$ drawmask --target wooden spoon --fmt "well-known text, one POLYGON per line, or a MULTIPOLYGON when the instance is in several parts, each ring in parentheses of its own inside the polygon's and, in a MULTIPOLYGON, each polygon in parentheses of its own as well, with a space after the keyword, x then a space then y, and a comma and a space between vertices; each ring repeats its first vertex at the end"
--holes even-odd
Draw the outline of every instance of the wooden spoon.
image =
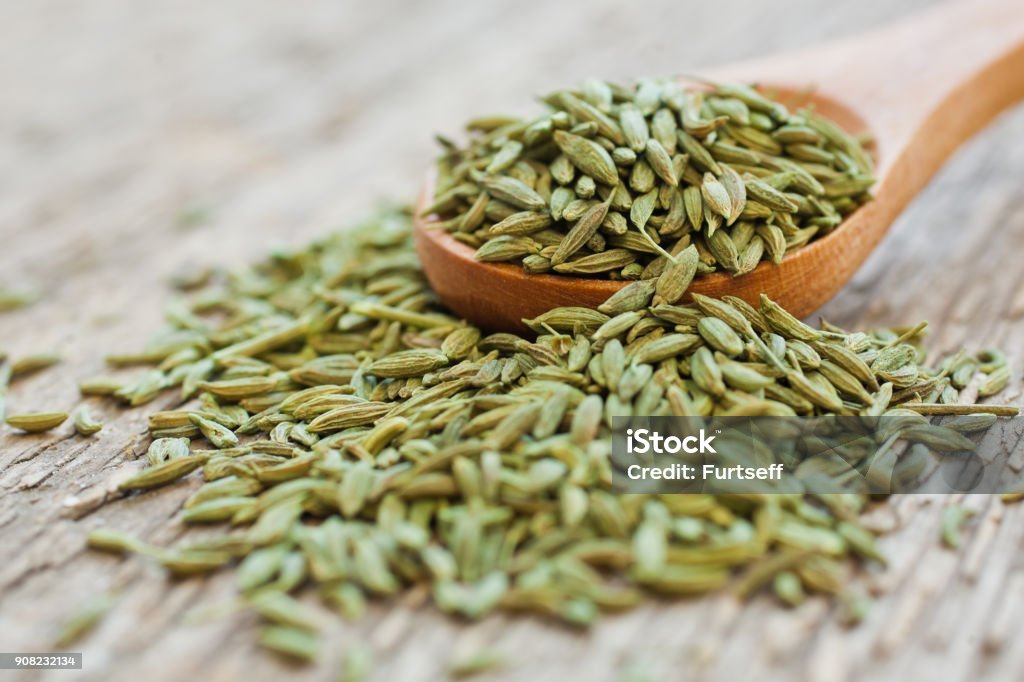
MULTIPOLYGON (((810 314, 836 294, 872 251, 901 211, 957 147, 1008 106, 1024 96, 1024 0, 967 1, 963 0, 943 5, 877 31, 797 53, 731 65, 707 74, 708 78, 763 83, 785 95, 801 96, 850 132, 870 132, 874 139, 877 182, 872 200, 852 214, 830 234, 786 255, 778 266, 765 261, 744 277, 717 272, 695 279, 689 291, 713 296, 734 295, 756 304, 762 292, 802 318, 810 314)), ((427 278, 444 303, 456 313, 488 330, 523 331, 522 321, 559 306, 597 306, 625 284, 620 281, 525 273, 519 264, 476 262, 471 249, 441 230, 429 228, 431 218, 417 218, 415 241, 427 278)), ((433 174, 427 178, 416 212, 420 213, 433 196, 433 174)))

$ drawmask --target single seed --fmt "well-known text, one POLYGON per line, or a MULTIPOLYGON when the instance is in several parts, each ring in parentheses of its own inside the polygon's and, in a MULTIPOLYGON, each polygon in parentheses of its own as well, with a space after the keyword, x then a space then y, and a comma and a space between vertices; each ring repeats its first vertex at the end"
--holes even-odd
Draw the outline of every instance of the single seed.
POLYGON ((28 433, 39 433, 51 430, 61 425, 68 419, 69 415, 64 412, 44 412, 36 413, 11 415, 6 418, 7 424, 15 428, 28 433))

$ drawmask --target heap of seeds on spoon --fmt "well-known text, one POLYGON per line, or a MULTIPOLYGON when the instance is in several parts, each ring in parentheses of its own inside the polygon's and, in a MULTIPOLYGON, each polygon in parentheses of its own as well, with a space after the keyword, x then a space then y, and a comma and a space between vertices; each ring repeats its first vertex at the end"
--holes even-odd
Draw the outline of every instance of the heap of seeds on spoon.
POLYGON ((475 249, 478 261, 521 263, 525 271, 628 280, 658 279, 662 302, 674 304, 694 276, 719 270, 739 275, 752 271, 763 259, 778 263, 786 253, 828 233, 867 199, 873 178, 870 158, 859 141, 810 108, 794 112, 766 94, 746 85, 722 84, 686 88, 676 80, 646 79, 628 87, 590 79, 578 90, 562 90, 542 98, 549 111, 531 120, 493 115, 468 122, 470 138, 466 147, 441 138, 445 151, 438 161, 435 195, 425 213, 437 215, 437 226, 475 249))

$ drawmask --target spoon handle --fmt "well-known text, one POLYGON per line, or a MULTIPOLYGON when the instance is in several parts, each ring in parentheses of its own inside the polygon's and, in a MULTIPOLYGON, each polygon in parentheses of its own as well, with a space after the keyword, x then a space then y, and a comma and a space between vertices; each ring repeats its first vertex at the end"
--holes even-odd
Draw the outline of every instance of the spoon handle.
POLYGON ((875 137, 879 178, 898 167, 900 172, 912 173, 900 184, 908 199, 917 192, 957 146, 974 134, 1002 110, 1024 97, 1024 3, 1020 0, 958 0, 941 5, 875 31, 795 53, 729 66, 729 73, 756 74, 763 83, 814 86, 816 95, 840 102, 856 116, 875 137))

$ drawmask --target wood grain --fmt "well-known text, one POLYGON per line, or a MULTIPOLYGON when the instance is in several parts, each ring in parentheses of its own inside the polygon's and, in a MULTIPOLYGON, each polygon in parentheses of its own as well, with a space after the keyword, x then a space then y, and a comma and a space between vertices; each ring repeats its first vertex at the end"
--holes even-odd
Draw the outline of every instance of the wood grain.
MULTIPOLYGON (((385 0, 369 3, 168 0, 0 3, 0 130, 0 286, 26 282, 42 290, 44 299, 26 310, 0 316, 0 346, 16 355, 58 349, 64 365, 14 384, 8 409, 68 408, 77 403, 76 380, 101 372, 107 352, 137 349, 159 325, 168 276, 187 264, 235 266, 255 260, 277 245, 299 245, 359 214, 375 196, 414 196, 434 150, 432 132, 456 133, 456 123, 480 112, 532 109, 531 95, 594 74, 610 78, 697 69, 804 46, 864 30, 931 4, 926 0, 829 3, 807 0, 684 4, 659 0, 544 3, 539 0, 413 3, 385 0)), ((60 620, 95 592, 120 589, 118 605, 83 644, 85 670, 4 676, 31 680, 232 680, 334 680, 343 648, 359 638, 373 643, 378 661, 375 680, 429 680, 441 678, 450 653, 489 645, 509 655, 509 669, 483 680, 616 679, 624 664, 643 660, 664 680, 930 680, 1017 679, 1024 668, 1024 611, 1011 596, 1021 594, 1024 506, 1003 507, 989 496, 966 499, 981 511, 958 553, 936 542, 941 500, 905 496, 878 510, 898 528, 883 540, 891 566, 861 576, 881 597, 864 626, 846 632, 822 599, 785 612, 764 598, 742 608, 726 596, 645 607, 601 622, 589 635, 531 619, 496 617, 470 626, 442 617, 415 597, 376 607, 361 623, 332 625, 328 655, 317 669, 292 669, 253 647, 250 619, 242 615, 196 622, 196 610, 222 605, 233 597, 230 575, 172 583, 144 559, 121 561, 83 551, 84 533, 100 525, 122 528, 157 543, 174 542, 184 531, 174 515, 196 481, 112 503, 76 521, 60 515, 66 497, 98 495, 108 481, 137 467, 147 410, 121 412, 95 402, 108 427, 90 442, 68 433, 27 437, 0 430, 0 650, 45 650, 60 620)), ((845 288, 821 312, 832 322, 853 327, 931 320, 934 351, 1001 345, 1012 354, 1013 394, 1019 396, 1024 342, 1024 279, 1018 255, 1024 247, 1024 110, 1009 112, 957 154, 913 203, 845 288)))

